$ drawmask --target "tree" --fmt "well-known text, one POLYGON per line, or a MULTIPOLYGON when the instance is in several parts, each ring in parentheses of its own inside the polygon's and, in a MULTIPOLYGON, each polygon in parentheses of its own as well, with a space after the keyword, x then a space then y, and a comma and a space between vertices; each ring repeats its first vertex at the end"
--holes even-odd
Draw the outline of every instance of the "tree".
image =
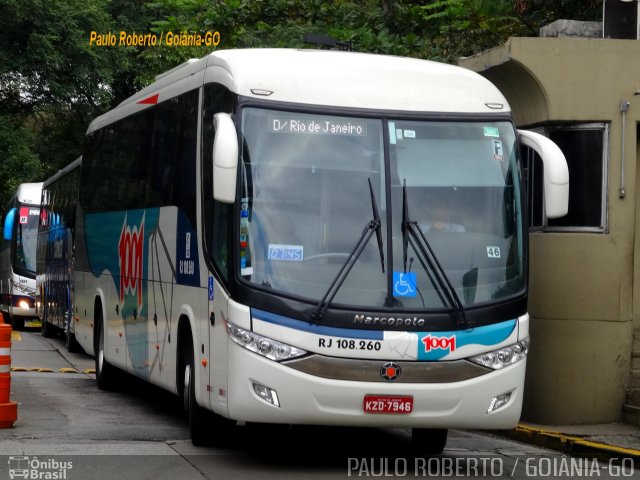
POLYGON ((72 0, 64 2, 6 0, 0 6, 0 109, 3 113, 3 120, 0 124, 0 133, 4 146, 2 163, 5 175, 0 176, 0 199, 4 201, 21 181, 33 181, 42 180, 43 175, 68 163, 79 154, 82 144, 78 142, 78 134, 71 135, 76 143, 56 142, 54 132, 69 129, 65 124, 83 125, 85 129, 89 120, 109 104, 110 97, 109 84, 112 78, 106 51, 98 51, 89 47, 88 34, 92 29, 110 25, 104 0, 72 0), (17 159, 25 163, 21 168, 17 159))
POLYGON ((602 10, 602 0, 440 0, 430 2, 417 8, 424 19, 432 24, 431 37, 436 47, 438 60, 455 63, 459 57, 468 56, 501 44, 510 36, 537 36, 541 27, 558 19, 589 20, 597 20, 602 10))
POLYGON ((46 0, 34 0, 27 2, 8 0, 0 8, 0 105, 5 112, 31 114, 45 106, 75 106, 74 110, 85 122, 96 112, 108 105, 110 98, 109 85, 112 79, 108 50, 91 48, 88 37, 92 30, 109 28, 111 24, 105 10, 106 0, 69 0, 65 2, 50 2, 46 0))
POLYGON ((13 194, 20 183, 30 182, 40 177, 42 168, 37 156, 32 152, 33 137, 29 130, 20 125, 13 122, 11 118, 5 115, 0 115, 0 177, 1 181, 0 188, 0 194, 2 198, 2 207, 13 194))
MULTIPOLYGON (((360 51, 418 57, 455 63, 460 56, 467 56, 502 43, 511 35, 535 36, 543 25, 559 18, 586 20, 597 19, 601 11, 602 0, 430 0, 424 1, 392 0, 372 0, 357 2, 346 0, 323 1, 317 0, 283 0, 261 1, 225 0, 210 2, 202 0, 158 0, 148 5, 159 18, 154 24, 156 31, 178 31, 201 32, 209 28, 220 31, 223 48, 270 47, 304 48, 302 40, 305 33, 320 32, 328 34, 339 40, 351 42, 360 51)), ((174 50, 170 52, 155 49, 145 52, 151 64, 165 66, 183 61, 190 56, 202 56, 207 50, 174 50)))

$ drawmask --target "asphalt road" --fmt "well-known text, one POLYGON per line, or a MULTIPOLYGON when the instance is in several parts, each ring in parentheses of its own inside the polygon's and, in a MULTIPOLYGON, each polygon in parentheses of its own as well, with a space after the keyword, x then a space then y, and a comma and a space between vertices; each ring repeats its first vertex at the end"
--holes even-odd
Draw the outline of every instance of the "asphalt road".
POLYGON ((25 332, 13 333, 11 399, 19 403, 19 418, 13 428, 0 430, 0 479, 15 478, 78 480, 124 479, 152 480, 337 479, 352 477, 418 478, 581 478, 595 476, 599 478, 640 478, 630 463, 599 463, 594 459, 570 459, 559 453, 520 443, 484 432, 451 431, 445 454, 433 457, 414 457, 409 454, 410 436, 409 430, 246 426, 238 428, 222 448, 192 446, 177 397, 130 378, 124 379, 120 391, 104 392, 97 389, 93 372, 94 360, 83 354, 68 354, 60 338, 44 339, 36 328, 25 332))

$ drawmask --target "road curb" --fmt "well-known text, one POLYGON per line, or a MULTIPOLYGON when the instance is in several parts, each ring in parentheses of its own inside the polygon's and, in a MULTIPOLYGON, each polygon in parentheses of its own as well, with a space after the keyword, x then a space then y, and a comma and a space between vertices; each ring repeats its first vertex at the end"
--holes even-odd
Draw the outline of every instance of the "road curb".
POLYGON ((633 449, 594 441, 578 436, 570 435, 560 432, 530 425, 519 424, 515 429, 501 431, 502 435, 511 439, 536 445, 542 447, 564 452, 571 455, 584 457, 586 456, 610 458, 631 458, 636 461, 640 461, 640 450, 633 449))
POLYGON ((95 374, 95 369, 86 369, 81 371, 74 368, 64 367, 58 369, 57 372, 50 368, 38 367, 24 367, 16 366, 11 368, 11 372, 27 372, 50 373, 54 373, 77 374, 95 374))

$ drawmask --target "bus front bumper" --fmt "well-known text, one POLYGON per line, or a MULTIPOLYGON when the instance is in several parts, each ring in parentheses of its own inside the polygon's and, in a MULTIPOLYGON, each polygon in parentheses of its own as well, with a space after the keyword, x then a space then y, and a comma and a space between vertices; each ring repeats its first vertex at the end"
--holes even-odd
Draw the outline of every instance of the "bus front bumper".
POLYGON ((33 298, 28 296, 12 295, 11 301, 11 305, 9 308, 9 312, 12 317, 15 316, 29 318, 36 318, 37 316, 34 300, 33 298))
MULTIPOLYGON (((461 381, 430 383, 410 383, 358 381, 349 381, 318 377, 267 359, 228 342, 228 380, 227 399, 228 413, 222 410, 217 412, 239 421, 293 424, 391 427, 506 429, 515 427, 521 415, 526 359, 508 367, 461 381), (411 397, 413 403, 411 412, 383 413, 368 413, 363 410, 366 395, 411 397), (277 406, 260 396, 258 391, 275 393, 277 406), (503 406, 490 412, 490 407, 497 397, 508 399, 503 406)), ((380 366, 386 362, 379 360, 380 366)))

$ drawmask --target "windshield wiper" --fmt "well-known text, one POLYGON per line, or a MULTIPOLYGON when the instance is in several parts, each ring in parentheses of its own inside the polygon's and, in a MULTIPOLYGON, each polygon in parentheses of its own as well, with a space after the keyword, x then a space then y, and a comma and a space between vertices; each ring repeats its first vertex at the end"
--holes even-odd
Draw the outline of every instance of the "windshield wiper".
POLYGON ((406 178, 403 184, 403 197, 402 224, 401 228, 403 237, 403 267, 405 274, 407 271, 407 259, 408 247, 409 243, 418 255, 419 260, 436 289, 439 296, 443 303, 448 303, 451 307, 456 319, 458 325, 467 327, 471 324, 467 318, 464 306, 433 251, 431 246, 417 222, 410 220, 408 210, 408 204, 406 184, 406 178), (429 271, 433 272, 433 279, 432 276, 429 271))
POLYGON ((376 224, 375 226, 376 238, 380 257, 382 273, 385 273, 384 260, 383 244, 381 228, 381 222, 375 196, 370 178, 368 178, 369 187, 371 199, 373 216, 373 220, 376 224))
POLYGON ((315 323, 319 322, 323 317, 326 311, 348 275, 365 248, 369 240, 375 231, 379 249, 382 271, 384 274, 384 258, 381 229, 381 221, 370 177, 368 180, 372 206, 373 219, 369 221, 363 230, 360 238, 333 280, 322 298, 311 314, 311 321, 315 323))

